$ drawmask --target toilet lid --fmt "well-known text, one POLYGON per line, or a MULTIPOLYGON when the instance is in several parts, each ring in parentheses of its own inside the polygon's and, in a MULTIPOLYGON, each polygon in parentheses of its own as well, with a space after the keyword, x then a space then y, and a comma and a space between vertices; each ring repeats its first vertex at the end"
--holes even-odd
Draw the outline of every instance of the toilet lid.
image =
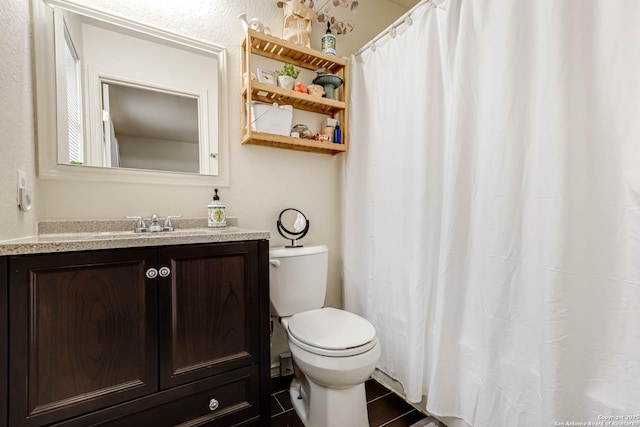
POLYGON ((369 321, 353 313, 333 308, 323 308, 299 313, 291 317, 288 323, 288 332, 298 340, 312 347, 330 350, 339 350, 360 347, 374 340, 376 333, 375 329, 369 321))

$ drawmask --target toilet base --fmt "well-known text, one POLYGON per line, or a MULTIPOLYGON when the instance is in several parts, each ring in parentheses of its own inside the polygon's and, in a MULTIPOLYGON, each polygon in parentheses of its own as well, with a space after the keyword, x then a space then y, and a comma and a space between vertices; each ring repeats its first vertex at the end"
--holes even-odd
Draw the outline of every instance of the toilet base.
POLYGON ((292 404, 298 416, 306 427, 369 427, 367 409, 364 382, 350 388, 334 389, 318 385, 301 374, 292 381, 289 391, 292 404))

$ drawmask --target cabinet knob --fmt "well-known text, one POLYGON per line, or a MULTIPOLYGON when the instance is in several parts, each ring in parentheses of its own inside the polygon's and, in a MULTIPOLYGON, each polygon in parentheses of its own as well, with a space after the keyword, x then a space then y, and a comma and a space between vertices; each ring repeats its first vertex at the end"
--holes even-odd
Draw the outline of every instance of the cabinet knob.
POLYGON ((158 270, 152 267, 146 271, 146 277, 150 279, 152 279, 156 278, 158 274, 158 270))
POLYGON ((219 402, 215 399, 211 399, 209 403, 209 408, 211 411, 215 411, 219 406, 219 402))
POLYGON ((159 269, 159 275, 164 278, 169 276, 171 272, 169 267, 164 266, 159 269))

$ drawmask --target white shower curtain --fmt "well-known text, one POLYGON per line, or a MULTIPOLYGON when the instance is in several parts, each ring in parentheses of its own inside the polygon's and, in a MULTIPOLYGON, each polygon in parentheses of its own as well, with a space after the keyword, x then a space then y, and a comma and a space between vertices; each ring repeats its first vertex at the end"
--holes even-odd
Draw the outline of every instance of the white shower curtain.
POLYGON ((631 0, 448 0, 435 10, 425 4, 412 14, 412 25, 401 24, 394 38, 386 37, 352 61, 350 146, 346 169, 344 253, 345 308, 361 314, 374 323, 383 349, 378 368, 400 381, 412 402, 427 396, 427 409, 436 415, 458 417, 474 427, 554 426, 569 422, 593 423, 621 420, 640 427, 640 30, 640 1, 631 0))

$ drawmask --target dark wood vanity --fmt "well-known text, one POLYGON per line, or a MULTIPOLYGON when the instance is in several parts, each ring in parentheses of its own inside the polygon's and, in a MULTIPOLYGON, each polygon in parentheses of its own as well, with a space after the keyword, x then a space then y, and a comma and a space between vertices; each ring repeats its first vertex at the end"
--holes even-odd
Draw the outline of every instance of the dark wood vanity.
POLYGON ((13 427, 58 426, 268 426, 270 422, 269 380, 270 376, 269 331, 268 243, 265 239, 247 241, 146 247, 4 256, 0 260, 0 424, 13 427))

